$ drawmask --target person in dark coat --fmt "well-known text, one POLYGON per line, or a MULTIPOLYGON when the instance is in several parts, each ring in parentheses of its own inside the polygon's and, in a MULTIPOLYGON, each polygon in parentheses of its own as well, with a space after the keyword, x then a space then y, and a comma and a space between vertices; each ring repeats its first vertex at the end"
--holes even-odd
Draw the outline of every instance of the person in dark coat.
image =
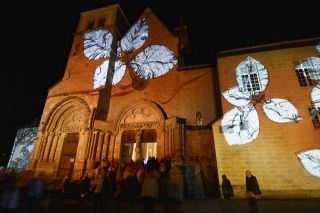
POLYGON ((261 193, 257 179, 254 175, 252 175, 250 170, 247 170, 246 173, 246 189, 248 197, 249 205, 251 212, 252 213, 259 213, 257 200, 257 195, 261 195, 261 193))
POLYGON ((225 199, 232 199, 230 198, 234 196, 234 194, 233 189, 230 181, 226 176, 224 173, 222 176, 222 190, 224 198, 225 199))

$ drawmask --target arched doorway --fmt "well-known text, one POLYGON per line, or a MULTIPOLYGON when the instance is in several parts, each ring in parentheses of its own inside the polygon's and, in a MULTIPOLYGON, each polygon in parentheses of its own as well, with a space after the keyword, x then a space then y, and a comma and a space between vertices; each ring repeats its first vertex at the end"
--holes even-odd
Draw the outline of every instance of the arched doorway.
POLYGON ((133 160, 142 159, 146 160, 150 157, 157 157, 157 134, 156 129, 138 129, 136 130, 125 130, 123 133, 121 141, 122 141, 121 154, 121 159, 126 161, 133 160))
POLYGON ((60 159, 57 173, 57 177, 62 178, 66 176, 72 177, 77 150, 79 138, 79 134, 77 133, 69 133, 65 139, 63 143, 60 159))
POLYGON ((165 151, 164 137, 165 129, 164 127, 165 123, 166 115, 159 105, 151 101, 144 100, 142 101, 138 101, 128 105, 121 110, 116 119, 114 129, 115 140, 114 144, 110 151, 112 158, 126 160, 147 159, 154 156, 158 158, 164 157, 165 151))

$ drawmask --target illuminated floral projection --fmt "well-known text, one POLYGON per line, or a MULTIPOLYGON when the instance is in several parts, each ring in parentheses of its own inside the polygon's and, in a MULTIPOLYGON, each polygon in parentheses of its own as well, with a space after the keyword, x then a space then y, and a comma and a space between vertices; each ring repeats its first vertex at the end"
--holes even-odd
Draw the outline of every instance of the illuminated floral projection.
MULTIPOLYGON (((115 66, 112 85, 116 85, 123 77, 126 69, 133 70, 138 78, 145 80, 149 80, 163 75, 170 71, 177 63, 173 51, 163 45, 151 45, 145 48, 130 61, 128 61, 128 55, 143 46, 145 42, 148 38, 149 28, 147 21, 144 17, 136 22, 126 33, 118 44, 117 53, 117 58, 115 62, 115 66)), ((98 29, 100 30, 91 31, 84 34, 84 54, 88 59, 93 60, 110 57, 112 43, 113 37, 112 33, 104 29, 98 29)), ((97 67, 95 71, 93 83, 93 88, 95 89, 105 86, 109 63, 108 59, 97 67)))
POLYGON ((298 157, 304 168, 312 175, 318 177, 320 177, 320 149, 311 149, 313 150, 303 151, 297 154, 298 157))
POLYGON ((258 114, 255 108, 256 104, 263 100, 263 109, 267 117, 271 120, 278 123, 297 122, 301 119, 296 108, 287 99, 273 98, 264 99, 264 95, 262 93, 266 88, 269 81, 267 69, 257 60, 251 57, 248 57, 240 63, 236 69, 236 78, 238 85, 223 92, 222 94, 227 101, 236 107, 232 109, 224 115, 221 124, 223 133, 229 145, 237 145, 249 143, 256 139, 259 133, 259 121, 258 114))
MULTIPOLYGON (((318 82, 311 92, 311 98, 314 108, 314 110, 310 111, 310 115, 313 119, 320 111, 320 57, 310 57, 303 61, 303 62, 296 66, 296 69, 307 70, 310 78, 311 79, 318 82)), ((312 175, 318 177, 320 177, 320 149, 311 149, 313 150, 303 151, 297 154, 298 157, 304 168, 312 175)), ((317 45, 316 48, 319 52, 320 54, 320 45, 317 45)), ((305 71, 304 74, 306 75, 305 71)))
POLYGON ((22 170, 27 169, 28 163, 29 165, 29 159, 31 155, 32 149, 33 151, 34 142, 37 132, 38 127, 32 127, 28 128, 22 128, 17 131, 17 133, 14 144, 12 154, 8 163, 7 167, 9 168, 13 168, 16 170, 22 170))

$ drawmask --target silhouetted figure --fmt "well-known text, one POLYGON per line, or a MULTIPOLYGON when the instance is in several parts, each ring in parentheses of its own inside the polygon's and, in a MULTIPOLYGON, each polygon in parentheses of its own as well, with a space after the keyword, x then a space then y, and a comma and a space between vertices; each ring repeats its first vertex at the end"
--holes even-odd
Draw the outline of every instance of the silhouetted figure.
POLYGON ((234 196, 234 194, 233 189, 230 181, 226 176, 224 173, 222 176, 222 192, 225 200, 226 199, 232 199, 230 198, 234 196))
POLYGON ((1 212, 15 212, 19 205, 19 201, 20 191, 16 183, 16 175, 13 169, 9 169, 8 173, 6 175, 5 173, 4 183, 3 181, 4 185, 2 191, 0 195, 0 208, 1 212))
POLYGON ((156 179, 157 175, 155 170, 153 170, 148 172, 143 182, 142 186, 141 195, 144 199, 144 213, 153 213, 156 200, 158 197, 159 193, 159 189, 158 180, 156 179))
POLYGON ((251 212, 252 213, 259 213, 257 200, 257 195, 261 195, 261 193, 258 182, 256 178, 256 177, 251 174, 251 171, 247 170, 246 173, 246 189, 248 197, 248 202, 251 212))
POLYGON ((34 178, 28 183, 27 188, 27 194, 26 192, 27 200, 27 211, 28 213, 32 213, 36 211, 37 208, 42 197, 43 197, 45 188, 44 187, 44 183, 43 178, 42 180, 43 175, 41 172, 39 175, 34 178))

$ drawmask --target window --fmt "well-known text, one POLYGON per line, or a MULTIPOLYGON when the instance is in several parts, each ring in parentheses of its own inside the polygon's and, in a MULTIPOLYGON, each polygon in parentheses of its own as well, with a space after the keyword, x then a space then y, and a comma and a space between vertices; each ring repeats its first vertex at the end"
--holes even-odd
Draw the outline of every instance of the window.
POLYGON ((95 23, 95 21, 93 20, 89 20, 87 23, 87 30, 89 30, 93 28, 95 23))
POLYGON ((315 80, 316 81, 320 80, 320 57, 311 57, 302 61, 302 62, 295 66, 295 70, 299 83, 301 87, 310 86, 312 86, 316 84, 315 80))
POLYGON ((242 81, 244 92, 259 91, 260 91, 260 86, 258 76, 255 72, 254 74, 243 74, 242 77, 242 81))
POLYGON ((308 108, 311 119, 312 117, 312 123, 313 121, 314 128, 320 128, 320 107, 317 107, 313 106, 308 108))
POLYGON ((105 18, 100 18, 98 22, 98 27, 103 27, 105 24, 105 18))
POLYGON ((305 68, 306 69, 295 69, 296 73, 299 83, 301 87, 309 86, 313 86, 314 84, 312 80, 313 74, 314 76, 313 72, 309 72, 309 70, 305 68), (311 79, 310 77, 311 75, 311 79))

